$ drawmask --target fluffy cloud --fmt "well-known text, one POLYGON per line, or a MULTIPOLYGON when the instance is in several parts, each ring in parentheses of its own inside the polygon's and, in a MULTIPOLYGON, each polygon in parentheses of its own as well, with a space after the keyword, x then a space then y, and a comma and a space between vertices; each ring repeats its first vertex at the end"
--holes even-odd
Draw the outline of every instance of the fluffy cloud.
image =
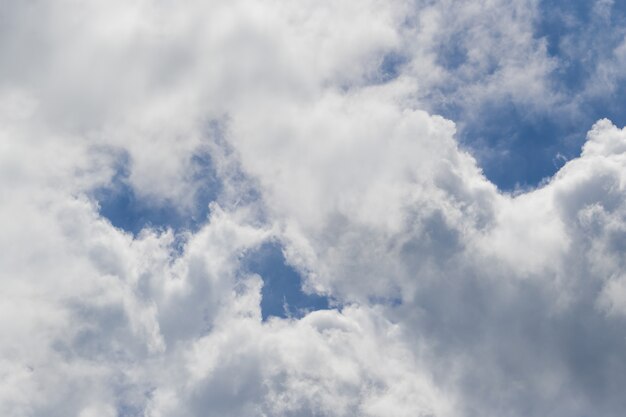
POLYGON ((503 193, 484 176, 474 157, 457 145, 455 123, 431 113, 444 99, 468 108, 509 96, 542 109, 560 100, 547 81, 554 64, 532 32, 536 2, 461 4, 454 2, 318 2, 246 1, 177 3, 145 1, 88 3, 66 0, 61 3, 21 2, 3 7, 0 40, 0 163, 2 235, 0 239, 0 414, 8 416, 379 416, 620 415, 624 407, 626 284, 626 132, 604 119, 592 126, 582 152, 537 188, 516 194, 503 193), (262 319, 260 304, 262 278, 243 267, 245 256, 267 242, 280 242, 287 260, 304 276, 304 290, 329 296, 333 308, 294 318, 262 319), (96 191, 122 183, 146 205, 171 204, 185 217, 208 213, 193 230, 148 227, 135 234, 117 228, 101 215, 96 191), (198 168, 197 159, 207 160, 211 173, 198 168), (203 195, 208 182, 218 189, 203 195))

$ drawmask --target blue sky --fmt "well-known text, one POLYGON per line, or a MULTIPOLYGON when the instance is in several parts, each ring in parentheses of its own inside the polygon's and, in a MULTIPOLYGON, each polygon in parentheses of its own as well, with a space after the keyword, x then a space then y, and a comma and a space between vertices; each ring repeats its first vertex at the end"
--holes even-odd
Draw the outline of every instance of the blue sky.
POLYGON ((266 417, 414 417, 540 417, 622 417, 626 404, 622 389, 626 384, 626 113, 626 4, 610 1, 307 0, 107 1, 7 2, 0 11, 0 97, 0 415, 11 417, 266 417))
MULTIPOLYGON (((614 50, 623 39, 626 19, 626 6, 620 2, 612 3, 610 16, 603 18, 598 10, 600 2, 578 1, 540 1, 532 36, 546 41, 548 55, 556 64, 549 77, 550 88, 563 95, 562 101, 552 106, 547 114, 531 105, 517 101, 515 96, 488 102, 478 108, 463 109, 456 106, 443 106, 436 109, 444 115, 462 124, 459 140, 477 154, 486 176, 504 191, 537 186, 543 179, 551 176, 563 165, 564 161, 578 156, 588 130, 596 120, 606 117, 621 127, 626 123, 626 116, 623 105, 623 96, 626 85, 626 78, 619 77, 611 82, 611 91, 603 94, 590 94, 585 90, 595 82, 602 82, 595 71, 602 59, 610 59, 614 50)), ((452 43, 449 49, 444 49, 442 61, 446 66, 458 66, 462 64, 465 50, 452 43)))

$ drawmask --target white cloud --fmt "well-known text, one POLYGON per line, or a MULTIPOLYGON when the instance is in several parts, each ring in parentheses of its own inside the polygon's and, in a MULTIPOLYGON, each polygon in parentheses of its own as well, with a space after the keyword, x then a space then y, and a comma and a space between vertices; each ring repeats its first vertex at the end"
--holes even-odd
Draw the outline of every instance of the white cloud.
POLYGON ((474 158, 457 146, 454 122, 424 111, 438 99, 427 95, 449 87, 466 107, 509 95, 542 108, 557 100, 545 81, 553 62, 545 56, 543 42, 532 37, 535 2, 464 4, 453 2, 220 2, 67 2, 11 3, 2 12, 10 24, 0 29, 0 217, 3 223, 0 238, 0 414, 8 416, 125 415, 164 416, 376 416, 621 415, 624 378, 624 256, 626 224, 626 132, 604 119, 592 127, 582 153, 539 188, 516 195, 503 194, 483 176, 474 158), (111 185, 122 155, 128 155, 128 183, 141 199, 174 202, 183 214, 193 211, 193 196, 202 185, 190 160, 208 151, 223 190, 197 232, 147 229, 133 237, 100 216, 92 190, 111 185), (341 309, 309 313, 304 318, 260 320, 261 279, 241 266, 246 253, 274 239, 284 245, 286 257, 306 278, 306 289, 330 295, 341 309), (455 69, 444 68, 436 54, 460 35, 468 59, 455 69), (384 58, 394 54, 407 58, 396 78, 384 81, 384 58))

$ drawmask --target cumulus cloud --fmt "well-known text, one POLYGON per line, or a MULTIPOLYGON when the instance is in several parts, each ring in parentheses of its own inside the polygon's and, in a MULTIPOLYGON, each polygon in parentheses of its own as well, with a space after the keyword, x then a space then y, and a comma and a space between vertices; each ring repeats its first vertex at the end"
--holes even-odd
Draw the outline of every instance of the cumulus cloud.
MULTIPOLYGON (((14 2, 2 7, 0 31, 0 266, 0 414, 8 416, 439 416, 621 416, 626 369, 626 263, 626 132, 604 118, 591 127, 580 156, 567 162, 553 177, 522 193, 504 193, 484 176, 475 158, 458 144, 456 123, 434 113, 447 100, 468 110, 509 97, 542 110, 564 99, 549 82, 555 63, 533 31, 538 5, 532 1, 474 3, 386 1, 223 1, 178 3, 145 1, 64 2, 14 2), (246 255, 268 243, 281 245, 286 261, 303 276, 303 291, 328 296, 331 308, 295 318, 261 317, 263 277, 244 268, 246 255), (173 205, 179 217, 194 217, 194 227, 146 227, 136 233, 118 228, 103 214, 98 192, 121 184, 146 206, 173 205), (198 157, 210 168, 198 168, 198 157)), ((611 4, 602 2, 596 13, 605 16, 611 4)), ((613 75, 616 62, 609 60, 603 68, 613 75)))

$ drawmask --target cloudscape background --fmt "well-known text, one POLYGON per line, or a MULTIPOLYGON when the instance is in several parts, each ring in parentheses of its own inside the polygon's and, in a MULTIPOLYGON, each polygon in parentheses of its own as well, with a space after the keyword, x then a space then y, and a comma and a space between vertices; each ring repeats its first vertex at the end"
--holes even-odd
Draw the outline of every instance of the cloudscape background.
POLYGON ((184 2, 169 0, 4 0, 0 12, 0 415, 10 417, 364 416, 369 417, 623 416, 626 405, 626 119, 626 3, 617 1, 491 0, 192 0, 184 2))

